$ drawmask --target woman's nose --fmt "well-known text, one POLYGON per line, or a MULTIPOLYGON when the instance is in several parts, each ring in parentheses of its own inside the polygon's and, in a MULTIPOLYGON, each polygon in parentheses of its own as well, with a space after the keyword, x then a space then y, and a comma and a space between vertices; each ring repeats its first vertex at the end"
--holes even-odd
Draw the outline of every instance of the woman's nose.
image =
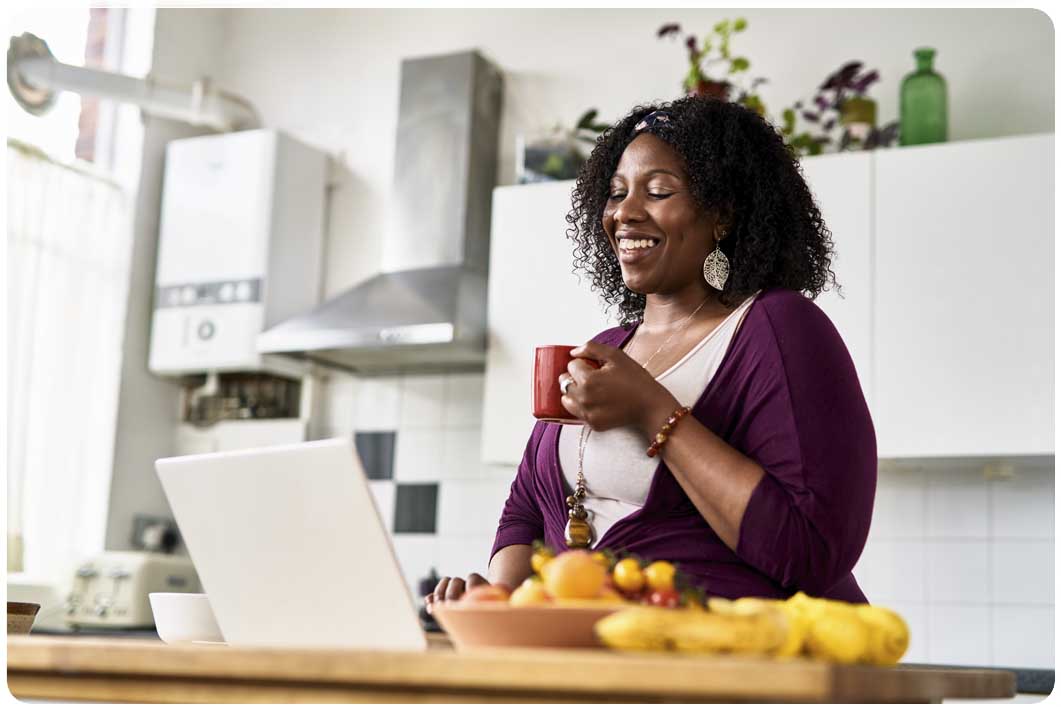
POLYGON ((633 194, 627 194, 617 206, 614 212, 614 218, 617 223, 627 223, 643 221, 646 217, 642 200, 633 194))

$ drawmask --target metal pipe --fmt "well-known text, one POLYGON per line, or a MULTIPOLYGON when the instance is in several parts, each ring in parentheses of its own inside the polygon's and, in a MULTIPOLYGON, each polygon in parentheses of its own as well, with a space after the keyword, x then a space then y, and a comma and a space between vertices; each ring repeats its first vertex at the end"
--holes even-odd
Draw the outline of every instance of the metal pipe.
POLYGON ((14 94, 20 85, 33 92, 65 90, 136 105, 149 114, 225 131, 259 126, 259 121, 253 106, 243 99, 214 89, 208 79, 202 79, 189 87, 164 83, 149 77, 143 79, 96 69, 65 64, 56 60, 42 41, 30 34, 11 38, 8 72, 16 71, 18 81, 14 84, 8 79, 14 94))

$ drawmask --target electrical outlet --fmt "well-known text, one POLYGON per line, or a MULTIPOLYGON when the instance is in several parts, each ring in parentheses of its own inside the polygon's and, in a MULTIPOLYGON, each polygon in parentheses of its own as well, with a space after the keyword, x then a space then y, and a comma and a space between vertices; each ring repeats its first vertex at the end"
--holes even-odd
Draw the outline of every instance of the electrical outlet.
POLYGON ((170 553, 180 542, 179 532, 175 520, 168 518, 136 514, 134 519, 131 542, 133 548, 146 551, 170 553))

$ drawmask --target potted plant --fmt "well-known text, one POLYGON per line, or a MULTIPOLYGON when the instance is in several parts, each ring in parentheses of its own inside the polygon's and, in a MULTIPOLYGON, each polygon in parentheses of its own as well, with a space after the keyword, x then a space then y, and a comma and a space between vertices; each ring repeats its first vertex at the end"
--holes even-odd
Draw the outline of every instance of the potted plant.
MULTIPOLYGON (((765 114, 765 108, 755 89, 767 80, 760 77, 745 83, 736 83, 738 79, 747 75, 751 62, 745 57, 731 55, 730 44, 732 35, 742 32, 747 28, 747 22, 743 17, 732 20, 722 20, 713 27, 712 33, 706 36, 701 43, 695 35, 688 33, 684 43, 688 53, 689 69, 683 81, 683 89, 690 95, 710 96, 722 100, 733 100, 761 114, 765 114)), ((679 23, 669 23, 659 27, 657 38, 679 36, 682 30, 679 23)))
POLYGON ((876 124, 876 102, 867 95, 870 86, 879 80, 879 72, 875 70, 862 72, 863 62, 853 61, 845 64, 826 78, 810 102, 798 101, 782 113, 782 133, 789 145, 800 155, 818 155, 835 142, 837 151, 842 151, 890 146, 898 136, 898 123, 894 121, 878 128, 876 124), (807 124, 806 128, 797 132, 798 119, 807 124), (838 138, 834 135, 837 128, 843 128, 838 138))
POLYGON ((571 179, 575 178, 586 157, 578 143, 595 144, 598 135, 610 125, 596 122, 598 111, 592 107, 581 115, 572 130, 559 125, 527 137, 520 135, 517 139, 517 182, 524 183, 571 179))

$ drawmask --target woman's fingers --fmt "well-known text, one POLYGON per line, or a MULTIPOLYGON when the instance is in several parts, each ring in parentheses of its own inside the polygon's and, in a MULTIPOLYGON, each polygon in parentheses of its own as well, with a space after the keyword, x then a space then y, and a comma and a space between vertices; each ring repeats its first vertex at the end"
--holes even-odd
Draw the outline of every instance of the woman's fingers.
POLYGON ((439 582, 433 592, 424 597, 425 607, 430 614, 435 604, 448 601, 454 601, 460 599, 467 589, 490 584, 488 580, 476 573, 471 573, 466 581, 458 577, 443 577, 439 582))
POLYGON ((465 580, 456 577, 451 579, 445 591, 445 601, 454 601, 460 598, 463 594, 465 590, 465 580))
POLYGON ((587 375, 597 369, 585 359, 574 358, 568 363, 567 370, 568 374, 574 379, 576 383, 582 383, 587 375))
POLYGON ((445 597, 451 578, 449 577, 443 577, 436 586, 433 596, 435 602, 445 601, 445 597))

